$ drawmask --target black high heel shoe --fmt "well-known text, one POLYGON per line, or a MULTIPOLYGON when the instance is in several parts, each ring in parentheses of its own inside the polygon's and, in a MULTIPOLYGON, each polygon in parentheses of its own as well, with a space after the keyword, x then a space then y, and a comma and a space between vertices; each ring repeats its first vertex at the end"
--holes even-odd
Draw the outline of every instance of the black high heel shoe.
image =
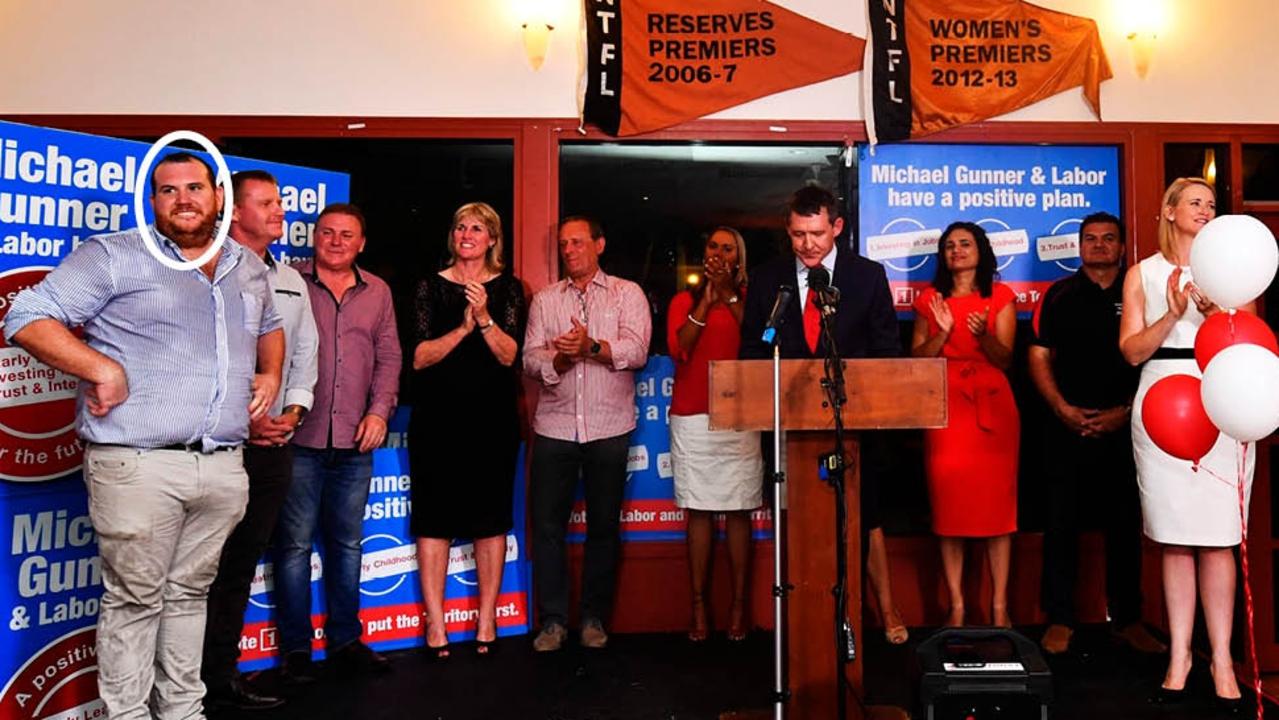
POLYGON ((1185 687, 1178 689, 1172 689, 1160 686, 1152 696, 1148 700, 1151 704, 1164 706, 1171 705, 1177 705, 1186 701, 1188 697, 1188 693, 1185 687))
POLYGON ((451 655, 451 647, 450 643, 446 643, 440 646, 431 646, 428 644, 423 645, 421 649, 424 660, 433 663, 445 662, 451 655))
POLYGON ((1219 714, 1235 716, 1242 714, 1244 707, 1244 696, 1242 692, 1240 697, 1236 698, 1227 698, 1216 693, 1215 684, 1215 667, 1210 666, 1210 671, 1214 680, 1214 704, 1219 714))
POLYGON ((1244 710, 1244 699, 1242 695, 1237 698, 1226 698, 1215 694, 1215 703, 1218 713, 1233 716, 1242 715, 1244 710))
POLYGON ((495 643, 498 637, 497 629, 496 618, 492 618, 492 625, 493 639, 487 640, 479 640, 479 628, 477 623, 475 642, 475 651, 478 656, 483 657, 491 657, 496 653, 497 647, 495 643))

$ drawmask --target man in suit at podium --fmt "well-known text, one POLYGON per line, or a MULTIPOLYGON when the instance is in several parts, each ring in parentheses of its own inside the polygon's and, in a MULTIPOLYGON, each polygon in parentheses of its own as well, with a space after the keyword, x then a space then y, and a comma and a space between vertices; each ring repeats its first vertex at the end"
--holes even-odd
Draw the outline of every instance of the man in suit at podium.
MULTIPOLYGON (((781 357, 797 359, 823 358, 828 355, 825 345, 819 343, 820 313, 809 285, 809 273, 816 268, 825 268, 831 286, 838 290, 833 319, 833 333, 837 351, 842 358, 891 357, 901 356, 901 335, 883 265, 858 255, 847 243, 836 243, 845 225, 836 196, 821 186, 805 186, 792 195, 787 207, 786 228, 793 255, 784 255, 758 268, 750 277, 741 326, 742 337, 739 354, 742 359, 764 359, 772 357, 772 347, 761 339, 782 285, 794 289, 782 315, 776 338, 781 357)), ((879 478, 887 474, 886 460, 890 451, 880 433, 866 433, 862 439, 862 479, 860 485, 861 526, 866 550, 866 571, 879 604, 887 640, 894 645, 907 641, 907 629, 896 609, 891 590, 878 493, 879 478)), ((772 467, 772 443, 764 441, 765 465, 772 467)))
POLYGON ((787 207, 786 228, 794 256, 780 257, 760 267, 751 275, 741 324, 742 338, 740 357, 744 359, 768 359, 772 348, 761 339, 779 289, 783 285, 794 288, 793 298, 784 312, 784 321, 776 336, 782 358, 820 358, 826 356, 826 348, 818 346, 820 312, 809 296, 808 277, 812 269, 822 267, 829 273, 830 284, 839 290, 833 332, 838 352, 843 358, 890 357, 901 355, 901 338, 888 283, 882 265, 859 255, 845 244, 837 247, 836 239, 845 228, 838 201, 830 191, 818 186, 805 186, 793 195, 787 207))

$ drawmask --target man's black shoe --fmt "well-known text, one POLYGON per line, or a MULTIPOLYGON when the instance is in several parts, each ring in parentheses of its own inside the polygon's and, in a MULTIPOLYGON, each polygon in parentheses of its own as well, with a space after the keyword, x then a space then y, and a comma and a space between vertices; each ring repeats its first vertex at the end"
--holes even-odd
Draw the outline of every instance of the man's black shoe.
POLYGON ((232 710, 251 711, 272 709, 281 706, 285 701, 281 698, 256 693, 239 677, 235 677, 225 686, 209 689, 204 699, 205 712, 216 712, 222 710, 232 710))
POLYGON ((357 641, 348 644, 333 652, 334 668, 362 673, 370 673, 383 674, 391 671, 391 665, 387 658, 361 642, 357 641))
POLYGON ((295 651, 286 655, 280 669, 279 677, 282 684, 289 686, 309 685, 317 681, 315 670, 309 651, 295 651))

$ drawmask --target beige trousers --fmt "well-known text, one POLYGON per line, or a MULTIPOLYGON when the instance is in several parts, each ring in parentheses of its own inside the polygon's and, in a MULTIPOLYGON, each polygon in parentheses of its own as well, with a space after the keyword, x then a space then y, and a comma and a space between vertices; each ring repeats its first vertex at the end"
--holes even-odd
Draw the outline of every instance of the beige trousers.
POLYGON ((88 490, 90 516, 99 540, 104 590, 97 628, 98 685, 111 720, 202 718, 204 687, 199 677, 208 588, 214 578, 224 541, 245 512, 248 482, 239 448, 206 454, 168 450, 147 450, 90 444, 85 450, 84 475, 88 490))

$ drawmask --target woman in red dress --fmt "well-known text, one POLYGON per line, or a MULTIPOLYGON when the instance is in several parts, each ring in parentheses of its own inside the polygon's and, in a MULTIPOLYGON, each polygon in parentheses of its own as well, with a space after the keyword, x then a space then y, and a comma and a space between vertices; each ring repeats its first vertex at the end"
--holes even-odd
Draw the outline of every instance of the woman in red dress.
POLYGON ((963 626, 965 617, 962 584, 965 541, 970 538, 985 539, 993 586, 992 625, 1011 627, 1006 601, 1012 533, 1016 530, 1019 415, 1005 372, 1011 363, 1015 328, 1015 295, 1008 286, 995 282, 996 260, 985 230, 973 223, 956 222, 947 227, 939 242, 936 273, 931 286, 916 299, 912 354, 917 357, 944 357, 947 361, 948 426, 925 432, 925 459, 934 530, 939 537, 945 579, 951 602, 947 626, 963 626))

